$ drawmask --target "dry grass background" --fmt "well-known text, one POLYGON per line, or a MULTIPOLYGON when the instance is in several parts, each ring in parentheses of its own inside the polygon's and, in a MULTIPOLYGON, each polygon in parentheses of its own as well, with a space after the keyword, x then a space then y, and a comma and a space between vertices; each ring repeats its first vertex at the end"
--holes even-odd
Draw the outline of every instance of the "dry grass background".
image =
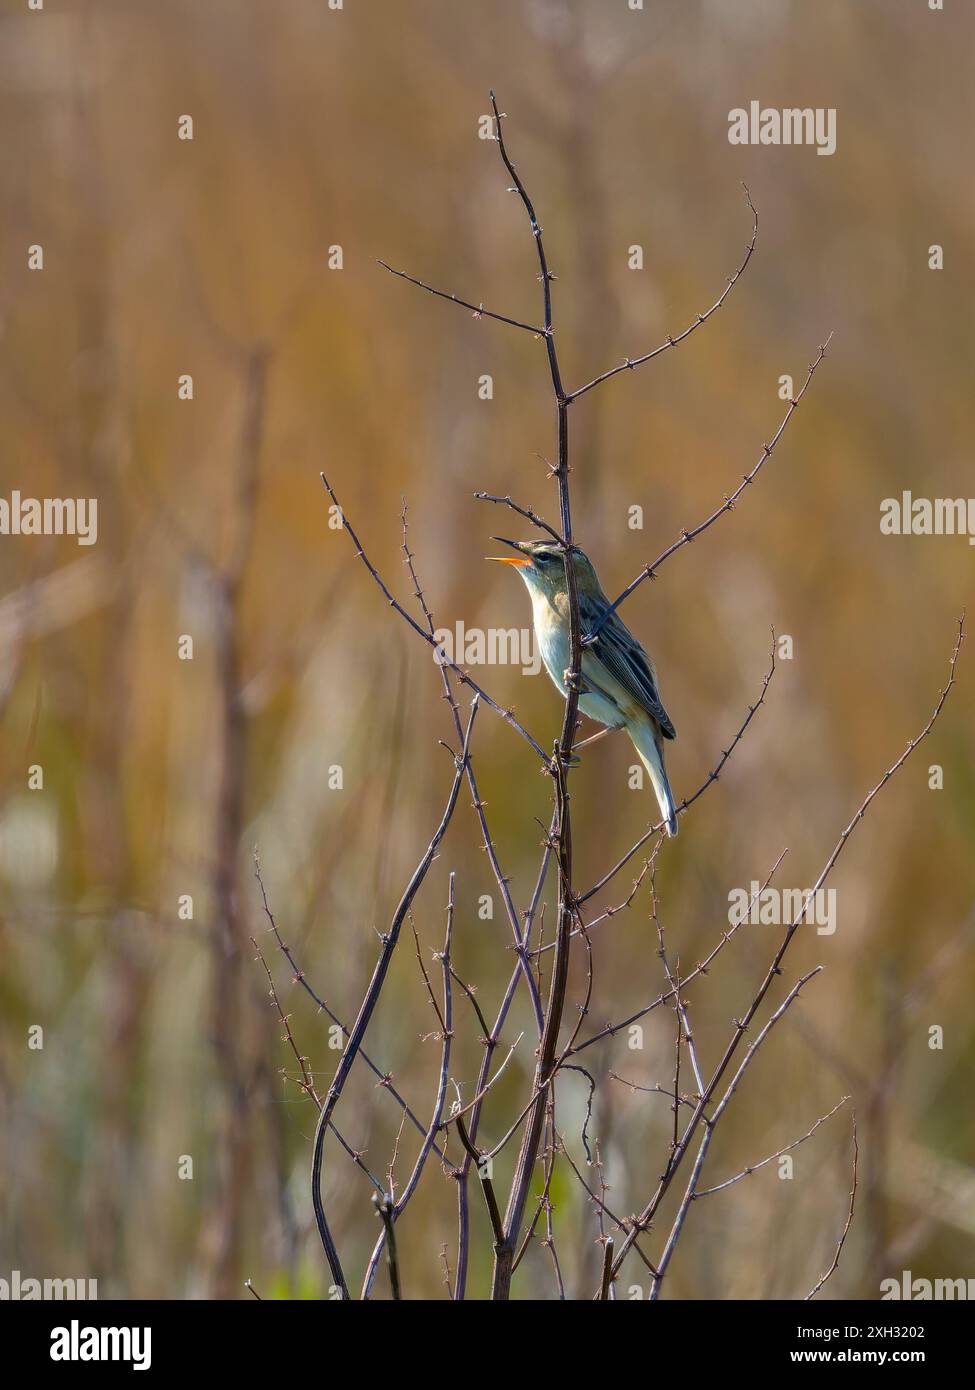
MULTIPOLYGON (((831 329, 832 349, 774 458, 737 510, 630 600, 625 616, 653 653, 680 737, 669 762, 678 797, 697 787, 760 689, 771 625, 795 639, 758 721, 659 863, 670 949, 687 967, 725 925, 728 889, 762 877, 785 845, 784 885, 808 886, 864 793, 923 723, 944 678, 955 617, 971 594, 971 551, 962 538, 882 538, 878 503, 888 495, 967 496, 971 489, 971 86, 959 56, 972 42, 972 13, 911 3, 646 3, 357 4, 333 13, 317 0, 51 4, 40 14, 7 0, 0 26, 3 494, 99 497, 99 544, 85 551, 66 538, 0 540, 2 739, 0 743, 0 1145, 0 1272, 98 1277, 101 1296, 238 1294, 246 1275, 266 1294, 320 1295, 327 1281, 307 1193, 313 1106, 277 1072, 293 1068, 245 938, 263 927, 250 856, 256 844, 280 927, 316 987, 345 1018, 354 1014, 385 922, 438 817, 450 778, 448 714, 430 655, 389 612, 327 517, 317 470, 326 468, 382 571, 405 599, 398 512, 408 498, 418 568, 438 620, 487 627, 528 623, 522 588, 479 558, 512 523, 471 498, 480 487, 554 513, 554 491, 536 454, 553 450, 549 387, 538 343, 426 297, 376 268, 376 256, 516 317, 537 315, 532 242, 479 120, 496 86, 513 153, 537 203, 553 268, 563 365, 572 386, 677 330, 714 299, 749 237, 744 178, 762 216, 758 254, 721 313, 686 344, 573 407, 576 532, 612 592, 735 485, 781 417, 778 376, 797 378, 831 329), (838 152, 728 145, 727 111, 749 102, 837 108, 838 152), (44 273, 26 272, 26 246, 44 244, 44 273), (26 766, 44 765, 44 792, 27 792, 26 766), (179 634, 195 635, 194 662, 176 660, 179 634), (630 244, 645 246, 646 270, 626 269, 630 244), (932 242, 945 245, 945 271, 927 269, 932 242), (196 399, 177 401, 176 380, 189 371, 196 399), (195 120, 193 143, 175 138, 182 113, 195 120), (644 532, 626 528, 631 504, 645 508, 644 532), (27 1027, 40 1023, 45 1049, 27 1050, 27 1027), (475 396, 482 373, 496 383, 491 403, 475 396)), ((849 1091, 861 1117, 861 1204, 832 1293, 873 1299, 884 1275, 966 1276, 972 1272, 972 676, 968 662, 936 733, 880 799, 837 866, 838 932, 798 942, 790 969, 826 967, 760 1055, 711 1154, 714 1182, 789 1141, 849 1091), (945 790, 928 790, 929 764, 944 764, 945 790), (944 1051, 928 1050, 930 1025, 944 1027, 944 1051)), ((849 1182, 849 1116, 843 1111, 796 1153, 796 1179, 781 1183, 772 1167, 695 1207, 667 1283, 670 1297, 795 1297, 825 1269, 842 1225, 849 1182)), ((668 1084, 673 1018, 657 1011, 640 1054, 620 1040, 588 1054, 600 1082, 594 1122, 617 1210, 638 1210, 658 1177, 671 1121, 665 1100, 624 1090, 607 1073, 668 1084)), ((440 945, 448 869, 457 870, 456 964, 492 1010, 511 967, 504 921, 478 921, 477 900, 493 886, 466 795, 416 910, 424 946, 440 945)), ((530 892, 550 789, 516 739, 484 710, 474 748, 496 839, 519 906, 530 892)), ((650 799, 627 790, 628 749, 606 740, 573 776, 578 878, 591 883, 646 826, 650 799)), ((439 1046, 407 941, 366 1045, 424 1115, 433 1093, 439 1046)), ((645 895, 596 939, 593 1022, 617 1018, 660 990, 645 895)), ((773 949, 773 928, 743 932, 692 999, 701 1048, 712 1061, 773 949)), ((444 1296, 438 1251, 455 1240, 453 1186, 432 1164, 399 1230, 407 1295, 444 1296)), ((327 1156, 327 1197, 349 1265, 360 1268, 377 1233, 367 1185, 337 1149, 327 1156)), ((589 1291, 599 1268, 593 1214, 563 1169, 552 1187, 569 1290, 589 1291)), ((338 1112, 340 1128, 384 1172, 399 1114, 363 1072, 338 1112)), ((475 673, 549 744, 561 713, 549 681, 503 666, 475 673)), ((298 1040, 324 1086, 334 1064, 324 1023, 269 955, 298 1040)), ((484 1125, 496 1139, 524 1095, 532 1064, 529 1030, 484 1125)), ((551 1267, 540 1249, 518 1271, 517 1294, 552 1297, 551 1267)), ((468 1019, 450 1071, 470 1089, 480 1053, 468 1019)), ((489 1235, 478 1203, 471 1294, 487 1289, 489 1235)), ((578 1133, 585 1087, 565 1080, 566 1128, 578 1133)), ((504 1032, 509 1043, 527 1023, 522 1004, 504 1032)))

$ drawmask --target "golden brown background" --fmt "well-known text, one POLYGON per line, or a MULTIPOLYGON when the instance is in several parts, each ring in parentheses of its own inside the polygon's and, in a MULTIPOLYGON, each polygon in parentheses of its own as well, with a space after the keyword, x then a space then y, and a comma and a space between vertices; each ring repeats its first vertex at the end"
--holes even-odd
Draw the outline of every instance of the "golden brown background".
MULTIPOLYGON (((584 398, 571 411, 576 532, 613 593, 736 485, 782 417, 778 376, 796 379, 831 329, 831 351, 772 460, 737 508, 631 598, 624 615, 653 653, 680 737, 668 760, 678 799, 698 787, 760 689, 772 623, 796 642, 747 738, 659 861, 670 950, 689 969, 726 925, 728 890, 762 877, 787 845, 782 886, 808 887, 863 795, 923 724, 944 681, 955 618, 971 595, 973 552, 963 538, 882 538, 878 504, 887 495, 966 496, 971 490, 972 234, 972 9, 931 13, 923 0, 616 3, 272 3, 52 3, 39 14, 6 0, 0 30, 3 495, 98 496, 99 540, 0 537, 0 1135, 0 1275, 97 1277, 101 1296, 229 1296, 320 1296, 328 1285, 307 1191, 314 1107, 279 1070, 295 1074, 247 936, 259 932, 297 1038, 324 1089, 338 1054, 266 934, 251 862, 256 845, 281 929, 319 993, 351 1019, 402 886, 437 823, 451 777, 448 715, 431 655, 384 604, 341 533, 329 530, 318 470, 325 467, 377 564, 405 602, 399 511, 407 498, 419 571, 439 622, 525 626, 526 596, 510 573, 482 564, 490 533, 527 534, 527 527, 471 498, 479 487, 558 513, 539 455, 554 450, 550 389, 541 344, 393 281, 376 257, 507 314, 538 319, 535 250, 492 143, 476 138, 492 84, 547 237, 563 366, 570 387, 677 331, 711 303, 739 261, 751 228, 738 181, 747 180, 762 220, 757 255, 720 313, 678 350, 584 398), (728 110, 762 104, 837 108, 838 151, 728 145, 728 110), (26 271, 31 243, 44 244, 44 272, 26 271), (177 400, 179 374, 194 375, 195 400, 177 400), (27 791, 28 765, 44 766, 44 791, 27 791), (176 660, 182 633, 194 635, 195 660, 176 660), (930 244, 945 246, 945 270, 928 270, 930 244), (631 244, 644 246, 645 270, 626 268, 631 244), (645 508, 643 533, 625 525, 632 504, 645 508), (195 121, 193 142, 176 139, 181 114, 195 121)), ((713 1183, 791 1141, 848 1092, 861 1125, 859 1208, 839 1270, 824 1294, 876 1299, 883 1276, 967 1277, 973 1270, 972 672, 963 655, 959 683, 934 733, 877 802, 839 862, 836 936, 800 936, 785 978, 825 965, 757 1058, 711 1151, 713 1183), (930 764, 945 767, 944 791, 928 790, 930 764)), ((797 1297, 827 1268, 846 1212, 851 1153, 849 1105, 795 1153, 796 1179, 780 1183, 773 1166, 694 1207, 665 1287, 666 1297, 797 1297)), ((620 1038, 587 1054, 599 1084, 594 1123, 617 1211, 637 1211, 655 1186, 672 1122, 665 1098, 631 1093, 606 1075, 670 1084, 674 1018, 658 1009, 639 1053, 620 1038)), ((466 792, 415 912, 426 955, 441 942, 448 870, 457 872, 456 963, 492 1017, 512 963, 504 914, 478 921, 477 897, 494 889, 466 792)), ((529 896, 551 789, 522 743, 483 709, 473 749, 500 856, 519 907, 529 896)), ((573 774, 578 884, 597 878, 657 813, 625 784, 631 750, 608 739, 573 774)), ((366 1044, 423 1116, 431 1104, 440 1048, 408 935, 366 1044)), ((632 911, 596 936, 593 1024, 625 1015, 662 986, 644 888, 632 911)), ((774 928, 748 927, 689 995, 703 1053, 712 1066, 779 938, 774 928)), ((454 1263, 454 1186, 433 1162, 398 1229, 406 1295, 444 1297, 439 1249, 454 1263)), ((368 1184, 334 1145, 326 1158, 327 1207, 355 1283, 377 1232, 368 1184)), ((588 1297, 600 1264, 593 1212, 563 1164, 552 1189, 568 1292, 588 1297)), ((359 1069, 336 1118, 373 1170, 384 1174, 400 1115, 359 1069)), ((551 683, 503 666, 473 672, 549 745, 561 715, 551 683)), ((532 1064, 532 1026, 521 999, 504 1030, 505 1047, 526 1031, 481 1130, 494 1143, 525 1101, 532 1064)), ((481 1050, 461 999, 453 1075, 469 1099, 481 1050)), ((551 1264, 537 1248, 515 1277, 519 1296, 553 1297, 551 1264)), ((490 1237, 477 1191, 471 1295, 487 1290, 490 1237)), ((567 1077, 560 1094, 577 1153, 585 1085, 567 1077)), ((406 1132, 397 1171, 404 1180, 416 1148, 406 1132)))

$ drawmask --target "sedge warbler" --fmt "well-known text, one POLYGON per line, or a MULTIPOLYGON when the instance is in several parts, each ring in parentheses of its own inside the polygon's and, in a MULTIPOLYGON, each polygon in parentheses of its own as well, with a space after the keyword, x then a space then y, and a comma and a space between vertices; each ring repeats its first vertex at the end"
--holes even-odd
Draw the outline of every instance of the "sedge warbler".
MULTIPOLYGON (((571 552, 574 567, 582 638, 595 631, 595 639, 583 648, 579 708, 585 715, 613 730, 624 727, 648 771, 669 836, 678 832, 676 807, 664 765, 663 740, 676 738, 676 731, 659 698, 655 666, 644 649, 614 612, 605 617, 610 605, 589 558, 576 547, 571 552)), ((522 542, 493 536, 519 553, 514 557, 485 557, 517 567, 532 600, 535 633, 546 669, 557 687, 566 695, 565 678, 571 666, 570 620, 562 548, 554 542, 522 542)))

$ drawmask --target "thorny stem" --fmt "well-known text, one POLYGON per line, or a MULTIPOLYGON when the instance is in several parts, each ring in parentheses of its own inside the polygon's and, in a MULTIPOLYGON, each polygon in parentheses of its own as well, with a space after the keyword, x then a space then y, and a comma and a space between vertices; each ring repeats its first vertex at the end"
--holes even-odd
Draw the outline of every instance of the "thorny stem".
POLYGON ((475 696, 468 721, 462 753, 455 760, 455 773, 445 811, 428 847, 416 868, 396 910, 389 931, 383 939, 381 952, 372 977, 320 1113, 314 1141, 311 1177, 313 1203, 318 1230, 334 1281, 345 1299, 350 1296, 338 1252, 326 1221, 321 1188, 322 1157, 326 1131, 364 1037, 381 992, 404 921, 434 858, 452 816, 468 760, 471 736, 479 702, 475 696))
POLYGON ((535 1095, 525 1127, 505 1214, 503 1238, 496 1251, 492 1298, 505 1301, 509 1296, 514 1257, 544 1127, 547 1089, 555 1067, 559 1032, 565 1005, 574 907, 572 888, 572 841, 567 776, 577 718, 582 658, 581 631, 574 562, 569 473, 568 397, 563 387, 553 327, 551 280, 542 234, 531 199, 509 155, 504 140, 502 119, 493 90, 491 96, 499 153, 528 216, 537 251, 544 310, 544 339, 556 407, 559 458, 554 472, 558 484, 565 581, 569 615, 570 668, 565 677, 566 699, 562 729, 551 765, 555 784, 557 858, 559 877, 555 957, 533 1088, 535 1095))

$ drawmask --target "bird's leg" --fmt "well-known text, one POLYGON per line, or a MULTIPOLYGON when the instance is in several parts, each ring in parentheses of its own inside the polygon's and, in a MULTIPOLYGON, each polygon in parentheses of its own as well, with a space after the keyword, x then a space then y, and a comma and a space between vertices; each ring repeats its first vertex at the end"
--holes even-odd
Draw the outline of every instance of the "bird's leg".
POLYGON ((594 734, 589 736, 574 744, 572 748, 573 753, 574 753, 615 731, 615 729, 605 725, 603 728, 594 734))
POLYGON ((594 734, 589 736, 577 743, 573 745, 573 752, 585 747, 606 736, 616 732, 625 726, 617 725, 615 726, 605 726, 594 734))
POLYGON ((571 764, 574 765, 581 761, 575 755, 582 749, 590 745, 596 741, 608 735, 617 731, 622 725, 616 726, 605 726, 597 732, 572 745, 572 751, 571 764))

